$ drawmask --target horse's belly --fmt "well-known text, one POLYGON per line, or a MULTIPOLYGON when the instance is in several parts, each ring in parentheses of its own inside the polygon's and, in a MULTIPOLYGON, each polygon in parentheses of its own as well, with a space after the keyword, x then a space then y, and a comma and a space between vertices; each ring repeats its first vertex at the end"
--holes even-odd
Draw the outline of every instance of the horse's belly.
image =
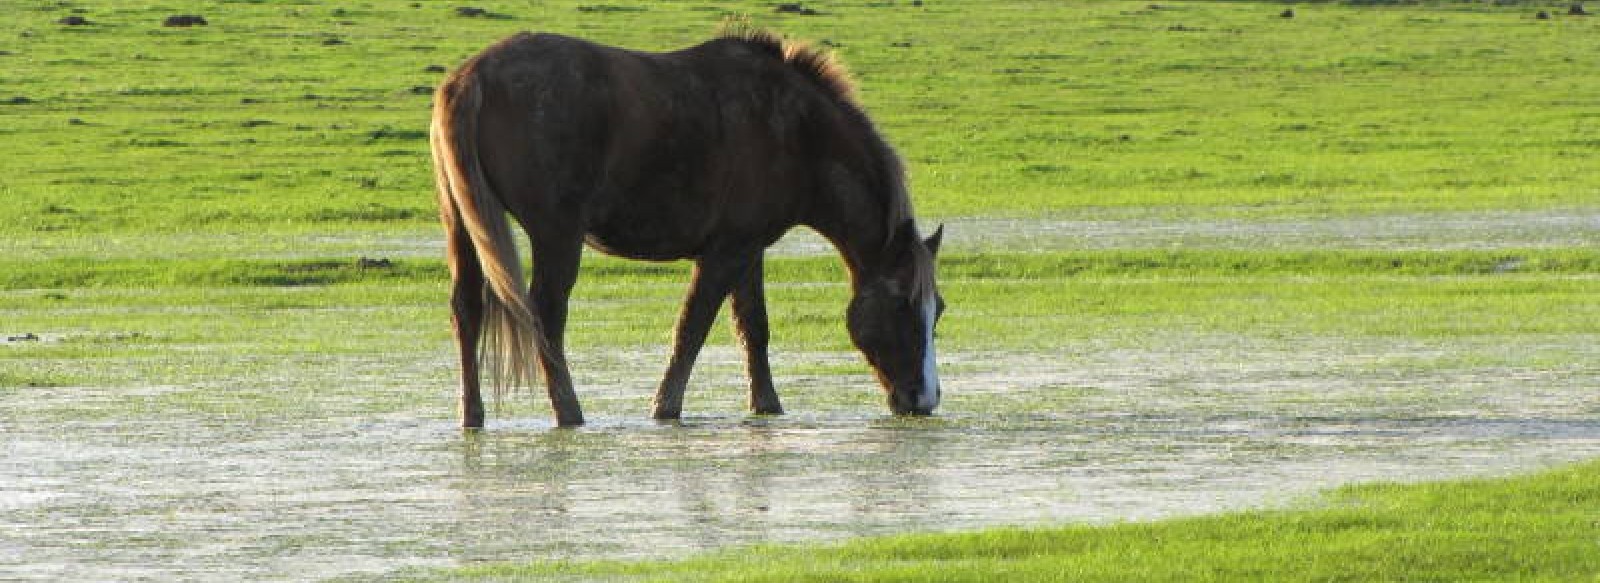
POLYGON ((701 237, 677 231, 649 221, 641 221, 628 224, 605 224, 591 227, 586 236, 586 241, 591 247, 610 255, 639 260, 664 261, 693 258, 704 245, 701 237))
POLYGON ((769 246, 784 234, 790 224, 780 221, 765 221, 749 223, 731 223, 706 217, 693 221, 674 220, 667 214, 652 216, 637 216, 629 220, 614 220, 590 226, 586 234, 586 241, 591 247, 608 254, 637 260, 664 261, 698 258, 713 249, 732 250, 758 250, 769 246))

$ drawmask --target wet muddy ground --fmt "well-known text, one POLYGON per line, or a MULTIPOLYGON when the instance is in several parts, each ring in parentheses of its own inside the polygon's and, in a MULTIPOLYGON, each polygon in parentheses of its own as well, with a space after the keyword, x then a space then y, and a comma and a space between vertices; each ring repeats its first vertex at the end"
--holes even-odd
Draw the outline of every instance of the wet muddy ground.
MULTIPOLYGON (((0 577, 8 580, 255 581, 380 577, 397 569, 530 559, 679 556, 706 549, 773 541, 810 541, 907 531, 1135 520, 1304 501, 1318 489, 1349 482, 1496 475, 1600 456, 1600 369, 1600 339, 1584 338, 1570 366, 1397 369, 1372 363, 1402 355, 1454 350, 1543 351, 1527 339, 1460 347, 1371 340, 1335 347, 1315 340, 1185 335, 1149 347, 1081 346, 1057 359, 1025 354, 950 354, 947 408, 935 419, 886 418, 867 385, 840 387, 835 377, 780 377, 792 414, 775 419, 738 416, 738 356, 730 349, 712 349, 689 404, 704 413, 674 427, 644 420, 646 388, 656 366, 621 367, 584 391, 593 424, 578 430, 553 430, 536 406, 513 405, 484 434, 464 435, 453 426, 446 387, 422 385, 444 379, 445 353, 380 378, 377 362, 337 356, 313 363, 302 383, 329 387, 342 377, 367 387, 334 387, 283 413, 195 415, 191 409, 129 408, 128 389, 14 389, 0 406, 0 577), (412 401, 417 410, 366 410, 363 399, 412 401)), ((633 360, 613 354, 576 363, 588 371, 633 360)), ((182 387, 134 388, 153 404, 182 387)), ((817 354, 803 358, 849 360, 849 355, 817 354)))

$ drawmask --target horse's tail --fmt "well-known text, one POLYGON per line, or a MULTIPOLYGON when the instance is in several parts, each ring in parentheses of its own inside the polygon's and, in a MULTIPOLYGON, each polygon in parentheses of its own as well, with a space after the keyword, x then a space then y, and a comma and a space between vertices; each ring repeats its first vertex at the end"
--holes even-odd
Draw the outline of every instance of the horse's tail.
POLYGON ((430 135, 441 205, 452 205, 442 210, 467 230, 472 251, 450 261, 476 261, 484 277, 482 326, 477 359, 488 376, 496 398, 501 397, 509 386, 532 384, 536 379, 533 356, 550 354, 538 315, 529 305, 521 264, 504 204, 490 186, 480 161, 477 145, 478 116, 482 105, 482 91, 469 66, 448 80, 436 91, 430 135))

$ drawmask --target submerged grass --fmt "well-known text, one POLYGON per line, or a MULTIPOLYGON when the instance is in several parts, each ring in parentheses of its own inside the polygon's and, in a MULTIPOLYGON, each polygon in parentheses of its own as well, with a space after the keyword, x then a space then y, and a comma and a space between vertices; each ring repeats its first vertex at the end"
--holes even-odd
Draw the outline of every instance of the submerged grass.
MULTIPOLYGON (((1227 336, 1334 346, 1370 343, 1435 343, 1446 355, 1372 366, 1427 367, 1474 370, 1486 367, 1570 366, 1576 344, 1600 337, 1600 283, 1592 251, 1536 250, 1495 252, 1281 253, 1088 251, 1079 253, 954 255, 946 259, 941 282, 950 308, 937 334, 955 376, 967 360, 1003 352, 1051 359, 1084 357, 1086 350, 1128 349, 1169 351, 1180 360, 1185 349, 1170 338, 1227 336), (1526 350, 1498 350, 1508 343, 1526 350)), ((364 267, 357 261, 134 261, 102 263, 65 261, 14 265, 8 276, 31 284, 0 293, 0 337, 26 338, 0 346, 0 376, 6 386, 245 386, 271 390, 298 374, 311 385, 336 383, 315 373, 325 367, 329 376, 377 362, 412 363, 427 370, 378 383, 436 387, 442 395, 451 387, 446 275, 438 261, 409 260, 364 267)), ((661 367, 687 279, 686 267, 594 259, 575 290, 569 338, 581 383, 613 376, 591 360, 604 354, 647 372, 661 367)), ((869 382, 841 324, 849 293, 836 259, 799 257, 770 260, 769 304, 780 384, 797 377, 824 377, 851 386, 869 382), (813 362, 796 354, 838 354, 836 361, 813 362)), ((711 349, 732 350, 736 343, 725 318, 711 338, 711 349)), ((297 409, 291 401, 255 409, 262 416, 297 409)), ((641 371, 633 382, 648 384, 653 374, 641 371)), ((429 409, 446 417, 452 410, 443 404, 429 409)), ((404 405, 370 403, 379 409, 404 405)))
MULTIPOLYGON (((1431 252, 1329 251, 1284 252, 1111 250, 1033 254, 1005 253, 954 255, 943 260, 940 279, 952 309, 941 327, 941 343, 956 351, 1007 348, 1053 349, 1066 339, 1086 340, 1161 329, 1275 335, 1373 335, 1444 338, 1489 334, 1600 334, 1600 309, 1590 300, 1600 289, 1600 252, 1559 249, 1431 252)), ((350 313, 388 309, 437 311, 413 332, 442 337, 447 274, 438 260, 206 260, 184 261, 68 259, 4 264, 0 312, 9 314, 9 333, 49 333, 81 326, 154 333, 154 323, 142 320, 132 308, 142 305, 156 314, 186 307, 213 326, 219 313, 235 319, 251 310, 305 312, 332 310, 350 313), (146 288, 166 290, 155 293, 118 293, 146 288)), ((687 265, 641 263, 596 257, 588 261, 576 291, 574 343, 581 346, 638 345, 663 342, 688 281, 687 265)), ((767 263, 776 342, 837 350, 849 348, 837 321, 848 292, 838 260, 828 257, 774 258, 767 263)), ((248 329, 247 323, 227 326, 229 330, 248 329)))

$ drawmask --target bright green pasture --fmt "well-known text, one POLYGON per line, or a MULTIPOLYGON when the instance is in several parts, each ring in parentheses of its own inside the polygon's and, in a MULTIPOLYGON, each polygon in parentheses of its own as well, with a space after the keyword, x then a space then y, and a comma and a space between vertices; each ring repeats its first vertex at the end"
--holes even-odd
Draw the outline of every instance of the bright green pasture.
POLYGON ((1600 465, 1591 463, 1528 477, 1422 484, 1374 484, 1340 488, 1295 509, 1251 512, 1138 524, 1034 530, 1006 529, 967 534, 915 535, 859 540, 833 546, 741 549, 674 563, 592 563, 478 567, 423 580, 475 580, 830 582, 1296 581, 1590 581, 1600 575, 1600 531, 1594 510, 1600 503, 1600 465))
POLYGON ((179 30, 158 25, 176 9, 157 3, 7 2, 0 30, 0 138, 9 148, 0 168, 0 235, 78 238, 109 232, 273 231, 288 236, 316 232, 427 227, 433 214, 424 138, 430 87, 442 76, 428 67, 451 66, 495 39, 526 28, 566 33, 644 49, 671 49, 703 40, 728 15, 743 14, 790 35, 833 46, 861 81, 860 98, 908 160, 919 209, 932 215, 1287 215, 1588 206, 1600 196, 1600 176, 1584 168, 1600 128, 1600 79, 1586 74, 1600 45, 1600 18, 1532 19, 1540 4, 1439 3, 1391 8, 1304 4, 1293 19, 1280 18, 1278 3, 1018 2, 825 2, 819 15, 775 14, 769 2, 688 3, 480 2, 488 17, 456 17, 453 5, 424 2, 193 2, 183 11, 208 15, 211 25, 179 30), (76 13, 92 23, 75 28, 55 23, 76 13))

